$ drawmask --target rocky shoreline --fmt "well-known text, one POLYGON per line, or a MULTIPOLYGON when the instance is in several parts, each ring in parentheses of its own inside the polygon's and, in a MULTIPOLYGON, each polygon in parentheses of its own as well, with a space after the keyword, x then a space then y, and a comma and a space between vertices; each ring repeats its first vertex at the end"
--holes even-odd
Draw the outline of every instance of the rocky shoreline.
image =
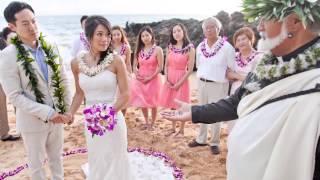
MULTIPOLYGON (((143 26, 148 25, 154 30, 156 37, 156 44, 163 48, 165 50, 168 44, 170 30, 175 23, 181 23, 185 25, 187 29, 190 39, 196 47, 203 39, 203 34, 201 26, 203 22, 195 19, 181 19, 173 18, 175 19, 163 20, 158 22, 146 23, 127 23, 125 27, 130 44, 133 50, 135 48, 136 40, 139 31, 143 26)), ((228 37, 228 41, 232 44, 232 37, 235 31, 240 28, 244 26, 249 26, 255 30, 257 38, 259 36, 256 30, 257 23, 249 23, 245 20, 244 15, 240 12, 235 12, 230 15, 227 12, 221 11, 215 15, 221 22, 223 27, 221 31, 220 35, 228 37)))

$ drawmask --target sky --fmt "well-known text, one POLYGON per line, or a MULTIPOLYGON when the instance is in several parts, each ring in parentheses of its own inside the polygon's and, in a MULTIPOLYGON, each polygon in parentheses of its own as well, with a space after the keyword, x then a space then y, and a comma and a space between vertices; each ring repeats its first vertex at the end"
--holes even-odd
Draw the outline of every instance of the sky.
MULTIPOLYGON (((218 12, 223 10, 229 13, 241 10, 241 0, 157 0, 159 1, 153 0, 23 0, 30 4, 36 12, 36 15, 44 16, 45 15, 70 15, 93 14, 169 14, 167 15, 177 14, 186 15, 184 14, 205 15, 214 15, 218 12)), ((0 0, 0 11, 2 17, 4 9, 12 0, 0 0)))

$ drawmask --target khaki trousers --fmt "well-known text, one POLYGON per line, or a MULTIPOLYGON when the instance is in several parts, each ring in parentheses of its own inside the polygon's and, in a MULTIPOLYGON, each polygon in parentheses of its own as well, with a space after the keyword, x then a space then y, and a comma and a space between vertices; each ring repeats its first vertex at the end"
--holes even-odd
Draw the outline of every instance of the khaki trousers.
MULTIPOLYGON (((209 82, 205 82, 200 80, 198 82, 199 97, 199 101, 201 105, 216 102, 226 97, 228 92, 228 87, 229 89, 228 83, 209 82)), ((195 141, 201 144, 205 144, 207 140, 207 129, 210 128, 211 132, 211 138, 209 142, 210 147, 211 146, 219 146, 220 142, 220 129, 221 123, 217 123, 213 124, 200 124, 200 125, 199 133, 195 141)))
POLYGON ((48 158, 48 162, 50 170, 52 175, 51 180, 63 180, 64 176, 62 156, 63 148, 63 125, 59 124, 51 124, 48 131, 36 132, 21 132, 22 137, 27 154, 30 174, 32 180, 45 180, 46 178, 44 166, 44 162, 46 157, 48 158))
POLYGON ((0 86, 0 138, 8 134, 9 130, 8 119, 7 111, 6 96, 2 88, 1 83, 0 86))

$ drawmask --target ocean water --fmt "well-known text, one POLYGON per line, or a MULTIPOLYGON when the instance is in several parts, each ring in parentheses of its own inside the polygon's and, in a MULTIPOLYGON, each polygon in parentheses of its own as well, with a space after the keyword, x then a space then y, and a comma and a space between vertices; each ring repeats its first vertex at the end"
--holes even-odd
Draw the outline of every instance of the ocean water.
MULTIPOLYGON (((70 53, 71 45, 73 41, 79 34, 81 30, 80 21, 80 15, 70 15, 66 16, 41 16, 37 17, 37 19, 40 31, 51 39, 55 41, 55 43, 59 45, 60 52, 62 56, 66 62, 70 61, 70 53)), ((112 25, 119 25, 124 27, 126 23, 146 23, 155 22, 168 19, 176 18, 185 19, 189 19, 191 18, 199 20, 206 18, 206 16, 196 15, 103 15, 108 19, 112 25)), ((1 29, 6 26, 5 20, 0 16, 0 27, 1 29)))

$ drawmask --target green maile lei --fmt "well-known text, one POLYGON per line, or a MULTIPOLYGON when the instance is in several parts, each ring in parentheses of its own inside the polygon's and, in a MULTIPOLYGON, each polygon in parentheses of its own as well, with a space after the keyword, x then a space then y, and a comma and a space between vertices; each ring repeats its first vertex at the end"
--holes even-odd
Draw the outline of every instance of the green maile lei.
MULTIPOLYGON (((53 51, 53 46, 46 42, 43 36, 41 32, 38 40, 45 54, 45 63, 51 68, 53 73, 51 77, 52 81, 51 85, 54 90, 53 96, 56 101, 55 106, 59 113, 66 113, 66 104, 64 100, 65 93, 65 89, 62 84, 63 80, 61 76, 61 65, 56 63, 55 60, 60 57, 53 51)), ((29 85, 31 89, 34 93, 38 103, 44 104, 43 98, 45 97, 43 93, 38 89, 38 80, 34 69, 31 64, 34 60, 30 55, 30 53, 22 46, 22 42, 17 36, 12 39, 13 46, 14 44, 17 49, 18 53, 17 54, 17 62, 20 62, 22 66, 25 71, 25 75, 30 79, 29 85)))

